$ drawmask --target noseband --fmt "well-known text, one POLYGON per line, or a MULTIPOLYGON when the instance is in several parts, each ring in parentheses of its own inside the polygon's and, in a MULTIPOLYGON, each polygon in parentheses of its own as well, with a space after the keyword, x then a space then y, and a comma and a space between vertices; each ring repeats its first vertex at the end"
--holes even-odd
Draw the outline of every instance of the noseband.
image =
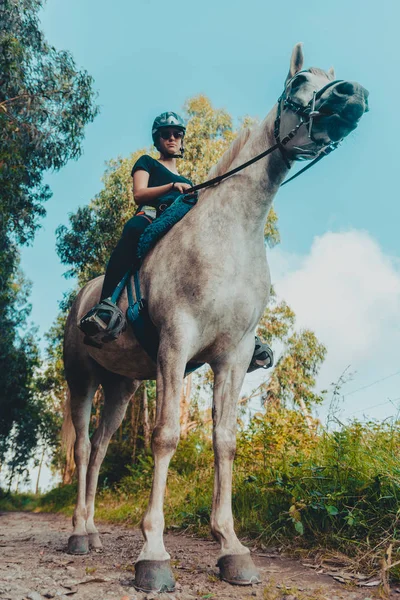
MULTIPOLYGON (((274 125, 274 135, 276 143, 270 148, 243 164, 228 172, 189 189, 186 193, 192 193, 216 184, 263 158, 277 149, 279 149, 286 166, 291 167, 285 147, 288 142, 294 138, 299 130, 303 126, 308 126, 308 136, 318 147, 318 151, 314 152, 303 150, 303 154, 299 153, 297 157, 295 156, 294 160, 305 160, 311 155, 316 157, 305 167, 281 184, 281 187, 297 177, 333 151, 338 147, 342 140, 325 144, 323 141, 314 139, 312 130, 313 126, 314 118, 320 116, 320 112, 315 110, 316 101, 324 94, 327 89, 344 80, 335 80, 330 82, 318 91, 315 90, 311 99, 306 105, 301 104, 293 100, 287 93, 287 89, 296 77, 303 72, 311 72, 307 70, 302 70, 290 79, 278 100, 277 113, 274 125), (283 110, 289 110, 300 117, 300 121, 281 141, 280 136, 281 115, 283 110)), ((299 146, 298 150, 302 150, 299 146)))

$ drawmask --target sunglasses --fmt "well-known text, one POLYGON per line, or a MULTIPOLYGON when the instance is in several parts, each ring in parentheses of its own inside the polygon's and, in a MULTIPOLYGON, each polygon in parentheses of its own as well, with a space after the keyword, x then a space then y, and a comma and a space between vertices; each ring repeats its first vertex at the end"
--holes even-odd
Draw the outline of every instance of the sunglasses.
POLYGON ((166 130, 168 131, 162 131, 160 132, 160 136, 163 140, 167 140, 170 139, 171 135, 176 139, 184 138, 183 137, 183 132, 181 131, 176 130, 174 131, 170 131, 166 130))

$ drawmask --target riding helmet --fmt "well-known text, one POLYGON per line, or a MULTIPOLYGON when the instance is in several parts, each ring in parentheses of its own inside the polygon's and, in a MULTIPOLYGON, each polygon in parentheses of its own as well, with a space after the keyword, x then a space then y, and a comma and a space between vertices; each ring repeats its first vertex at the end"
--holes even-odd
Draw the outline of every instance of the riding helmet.
POLYGON ((160 129, 170 127, 174 127, 183 131, 184 135, 186 131, 186 126, 184 120, 177 113, 173 112, 165 112, 156 117, 153 123, 152 130, 152 136, 153 142, 158 150, 158 136, 160 129))

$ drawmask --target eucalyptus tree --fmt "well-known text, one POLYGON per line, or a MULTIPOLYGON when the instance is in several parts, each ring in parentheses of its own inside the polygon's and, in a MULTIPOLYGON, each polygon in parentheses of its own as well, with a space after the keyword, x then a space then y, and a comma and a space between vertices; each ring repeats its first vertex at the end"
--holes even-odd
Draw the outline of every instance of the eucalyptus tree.
POLYGON ((70 159, 77 159, 81 154, 85 128, 98 113, 92 77, 83 69, 78 68, 69 51, 59 51, 48 43, 40 27, 39 13, 43 6, 43 0, 0 0, 0 276, 0 416, 0 462, 11 452, 11 472, 25 467, 38 439, 40 424, 44 422, 44 412, 33 399, 34 370, 39 364, 35 333, 26 330, 29 313, 28 293, 29 286, 20 275, 18 245, 31 242, 45 212, 44 204, 51 197, 51 191, 44 180, 45 171, 61 169, 70 159))
POLYGON ((51 194, 49 187, 43 181, 44 171, 52 169, 58 170, 70 160, 80 157, 86 124, 92 121, 97 113, 92 77, 84 70, 78 68, 71 54, 67 51, 60 51, 49 44, 40 28, 39 12, 43 5, 43 0, 0 0, 0 127, 2 134, 0 138, 0 201, 1 227, 18 241, 23 243, 32 238, 40 220, 45 214, 44 204, 51 194))

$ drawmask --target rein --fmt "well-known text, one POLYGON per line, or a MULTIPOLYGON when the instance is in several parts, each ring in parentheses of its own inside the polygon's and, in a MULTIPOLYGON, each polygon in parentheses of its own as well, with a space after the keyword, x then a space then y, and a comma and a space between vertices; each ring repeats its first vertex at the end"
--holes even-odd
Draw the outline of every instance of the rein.
MULTIPOLYGON (((188 189, 186 193, 193 193, 217 184, 263 158, 278 149, 280 150, 284 161, 287 167, 291 167, 286 155, 285 146, 289 141, 293 139, 301 127, 304 125, 308 126, 308 136, 314 143, 319 144, 312 136, 313 119, 321 114, 315 110, 315 103, 327 89, 343 80, 337 80, 330 82, 318 91, 314 91, 313 96, 307 105, 303 105, 296 103, 293 99, 286 95, 286 90, 291 83, 301 72, 309 72, 304 70, 298 72, 287 84, 284 91, 278 100, 278 107, 274 127, 274 135, 276 143, 268 149, 239 166, 219 176, 188 189), (300 115, 300 122, 280 141, 280 123, 281 119, 282 105, 284 109, 290 110, 296 114, 300 115)), ((341 140, 336 142, 332 142, 322 147, 315 159, 297 173, 282 183, 281 186, 285 185, 313 166, 323 158, 329 154, 339 146, 341 140)))

